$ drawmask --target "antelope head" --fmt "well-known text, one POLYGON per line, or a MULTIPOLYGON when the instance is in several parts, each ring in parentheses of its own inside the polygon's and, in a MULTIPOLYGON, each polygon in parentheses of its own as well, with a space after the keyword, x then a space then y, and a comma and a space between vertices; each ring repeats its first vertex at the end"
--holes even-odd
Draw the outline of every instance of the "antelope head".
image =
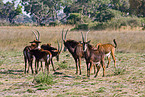
POLYGON ((40 33, 38 30, 36 30, 38 35, 35 35, 37 34, 33 31, 32 31, 36 38, 36 39, 30 42, 31 43, 36 43, 38 48, 39 43, 41 43, 40 39, 39 41, 40 33))
POLYGON ((83 46, 83 51, 86 52, 87 46, 87 44, 89 44, 91 40, 87 41, 87 35, 90 30, 88 31, 87 31, 85 35, 85 40, 83 34, 81 31, 82 36, 83 46))

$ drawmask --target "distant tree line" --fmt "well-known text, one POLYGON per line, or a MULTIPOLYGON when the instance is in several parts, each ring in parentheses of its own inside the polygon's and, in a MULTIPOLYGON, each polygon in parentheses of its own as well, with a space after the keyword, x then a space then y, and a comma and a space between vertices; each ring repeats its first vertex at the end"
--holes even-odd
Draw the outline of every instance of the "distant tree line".
POLYGON ((19 5, 15 8, 15 0, 14 0, 11 2, 9 2, 9 1, 4 4, 2 0, 0 0, 0 19, 4 19, 10 22, 11 23, 13 23, 13 19, 18 15, 23 12, 22 11, 21 9, 23 7, 19 5))
MULTIPOLYGON (((102 22, 107 22, 113 19, 125 17, 130 16, 142 17, 143 19, 145 16, 145 0, 21 0, 17 7, 15 7, 15 1, 17 0, 12 0, 12 2, 9 2, 3 3, 3 0, 0 0, 0 19, 5 19, 11 23, 13 23, 15 18, 17 17, 18 20, 18 15, 20 15, 22 12, 22 5, 24 8, 24 12, 25 10, 27 14, 30 14, 31 18, 30 18, 32 21, 37 23, 37 25, 43 25, 47 24, 52 25, 56 25, 59 23, 63 23, 75 25, 81 24, 85 26, 87 23, 87 25, 95 22, 104 23, 102 22)), ((19 21, 20 21, 20 17, 19 16, 19 21)))

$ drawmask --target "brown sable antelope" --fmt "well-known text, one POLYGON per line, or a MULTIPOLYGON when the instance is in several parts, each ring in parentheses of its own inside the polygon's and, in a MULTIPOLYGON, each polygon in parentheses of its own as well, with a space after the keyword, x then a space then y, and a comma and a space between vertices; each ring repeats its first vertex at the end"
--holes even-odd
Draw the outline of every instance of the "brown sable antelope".
POLYGON ((38 47, 41 42, 39 41, 40 34, 39 31, 36 32, 38 33, 38 37, 35 32, 33 32, 36 38, 34 41, 30 42, 31 44, 30 46, 27 46, 23 49, 24 61, 25 62, 25 70, 24 73, 26 73, 27 63, 28 63, 28 69, 27 69, 27 74, 29 72, 29 67, 31 67, 32 75, 34 72, 33 73, 32 62, 33 62, 33 56, 31 55, 30 50, 33 48, 34 49, 34 47, 36 48, 36 47, 38 47), (33 43, 36 43, 36 45, 35 46, 32 46, 32 45, 35 45, 33 43), (35 46, 37 46, 35 47, 35 46))
POLYGON ((114 53, 115 53, 115 49, 117 46, 116 40, 114 38, 113 41, 115 45, 109 44, 110 43, 106 44, 103 44, 99 43, 96 45, 96 49, 97 47, 100 51, 102 47, 103 48, 106 56, 107 56, 108 62, 106 69, 107 67, 108 69, 111 59, 110 58, 110 54, 112 56, 114 63, 114 67, 116 67, 116 61, 114 53))
POLYGON ((51 62, 53 69, 53 71, 56 71, 54 67, 53 61, 53 57, 56 57, 57 61, 59 61, 59 55, 62 49, 62 45, 61 43, 61 47, 60 49, 59 43, 58 41, 58 49, 54 47, 50 46, 52 45, 48 43, 49 44, 45 44, 41 45, 41 47, 42 49, 50 51, 52 55, 51 62))
POLYGON ((102 50, 94 49, 94 47, 88 43, 90 43, 90 41, 84 40, 83 33, 82 33, 83 47, 83 49, 85 57, 87 68, 87 76, 90 77, 90 71, 92 66, 95 65, 95 69, 97 68, 97 72, 96 69, 95 71, 96 73, 94 77, 96 77, 97 76, 100 69, 100 68, 102 65, 103 71, 103 76, 105 76, 105 67, 104 62, 105 54, 102 47, 102 50), (99 65, 101 64, 101 66, 99 65))
MULTIPOLYGON (((47 74, 49 74, 50 69, 49 70, 50 62, 52 58, 52 55, 51 52, 47 50, 36 48, 30 50, 31 55, 34 55, 35 56, 36 60, 35 59, 36 63, 35 63, 35 72, 36 72, 36 74, 38 73, 39 62, 42 62, 43 61, 45 62, 45 66, 47 68, 47 74)), ((42 68, 42 71, 43 71, 43 68, 42 68)), ((36 45, 36 44, 35 44, 36 45)), ((35 47, 36 47, 36 46, 35 47)))
POLYGON ((79 71, 80 76, 81 74, 81 65, 80 67, 81 63, 81 58, 84 58, 83 46, 80 42, 73 40, 66 40, 66 37, 68 30, 66 31, 65 36, 64 38, 63 35, 64 30, 62 30, 62 37, 63 43, 65 47, 64 49, 67 48, 68 50, 72 55, 75 61, 76 67, 76 74, 78 74, 78 69, 79 71))

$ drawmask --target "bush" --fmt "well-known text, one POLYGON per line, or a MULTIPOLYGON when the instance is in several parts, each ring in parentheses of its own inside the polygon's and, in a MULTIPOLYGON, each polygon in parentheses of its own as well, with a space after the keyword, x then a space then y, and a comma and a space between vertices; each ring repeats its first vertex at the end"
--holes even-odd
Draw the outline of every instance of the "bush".
POLYGON ((115 68, 114 75, 121 75, 125 73, 126 72, 126 68, 122 67, 117 67, 119 68, 115 68))
POLYGON ((67 19, 67 23, 70 24, 75 24, 81 22, 81 14, 79 13, 71 13, 69 17, 67 19))
POLYGON ((111 9, 105 9, 107 10, 103 10, 98 13, 97 13, 95 21, 104 22, 105 22, 112 19, 113 18, 117 17, 121 17, 121 14, 123 14, 119 11, 111 9))
POLYGON ((143 22, 141 21, 144 21, 140 18, 134 17, 122 17, 118 18, 114 18, 109 21, 109 20, 106 22, 97 22, 93 24, 94 25, 90 27, 89 25, 89 27, 92 29, 98 30, 113 29, 118 29, 122 27, 123 26, 137 27, 138 25, 138 27, 142 26, 143 22))
POLYGON ((106 29, 106 23, 102 23, 104 22, 100 23, 97 23, 91 28, 97 30, 102 30, 106 29))
POLYGON ((55 26, 59 25, 59 21, 53 21, 55 22, 51 22, 50 21, 49 26, 55 26))
POLYGON ((53 76, 52 75, 48 75, 45 73, 46 74, 40 73, 39 74, 35 76, 34 81, 37 81, 35 82, 45 84, 50 85, 56 83, 56 81, 53 81, 53 76))
POLYGON ((87 23, 83 23, 85 24, 81 24, 77 25, 76 29, 81 30, 79 29, 84 30, 88 30, 89 28, 89 24, 87 23))
POLYGON ((117 29, 122 27, 123 26, 127 26, 134 27, 141 26, 141 19, 137 18, 127 17, 123 17, 121 18, 115 18, 110 21, 109 20, 106 24, 107 28, 117 29))

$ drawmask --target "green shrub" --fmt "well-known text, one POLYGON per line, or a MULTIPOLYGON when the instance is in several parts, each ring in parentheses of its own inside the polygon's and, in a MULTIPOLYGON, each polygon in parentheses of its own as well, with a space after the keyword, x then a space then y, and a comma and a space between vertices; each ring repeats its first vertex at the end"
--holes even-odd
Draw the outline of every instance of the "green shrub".
POLYGON ((70 24, 75 24, 79 22, 81 22, 81 14, 79 13, 71 13, 69 17, 67 19, 67 23, 70 24))
POLYGON ((89 24, 87 23, 83 23, 85 24, 78 24, 76 28, 79 30, 80 29, 84 30, 88 30, 89 28, 89 24))
POLYGON ((123 67, 117 67, 119 68, 115 68, 114 75, 120 75, 125 74, 123 73, 127 70, 123 67))
POLYGON ((45 73, 46 74, 40 73, 34 77, 34 81, 38 82, 36 83, 41 83, 49 85, 56 83, 56 81, 53 81, 53 76, 52 75, 48 75, 45 73))
POLYGON ((55 22, 51 22, 50 21, 49 26, 55 26, 59 25, 59 21, 53 21, 55 22))
POLYGON ((107 28, 111 28, 116 29, 121 28, 123 26, 127 26, 134 27, 141 26, 141 19, 137 18, 127 17, 123 17, 119 18, 115 18, 110 21, 107 21, 106 24, 107 28))
POLYGON ((107 10, 103 10, 98 13, 97 12, 96 19, 94 20, 101 22, 105 22, 112 19, 113 18, 117 17, 121 17, 121 14, 123 14, 119 11, 111 9, 105 9, 107 10))
POLYGON ((83 23, 87 23, 91 24, 92 22, 91 18, 90 18, 87 16, 82 16, 83 23))
POLYGON ((106 23, 102 23, 104 22, 100 23, 97 23, 91 28, 97 30, 102 30, 106 29, 106 23))

